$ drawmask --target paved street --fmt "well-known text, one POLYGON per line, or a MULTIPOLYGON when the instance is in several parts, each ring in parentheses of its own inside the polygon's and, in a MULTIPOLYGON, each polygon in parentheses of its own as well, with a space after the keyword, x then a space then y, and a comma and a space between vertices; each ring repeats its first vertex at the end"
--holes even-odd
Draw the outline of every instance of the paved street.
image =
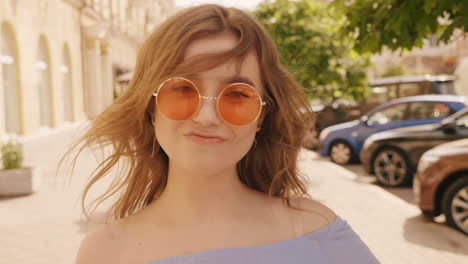
MULTIPOLYGON (((395 189, 388 191, 374 184, 373 179, 363 174, 358 165, 354 165, 344 168, 331 163, 327 159, 318 158, 314 152, 304 150, 301 156, 301 168, 310 180, 310 192, 313 197, 323 202, 336 211, 343 218, 348 221, 355 230, 369 246, 382 263, 448 263, 452 264, 465 263, 468 258, 468 238, 442 224, 429 222, 419 216, 419 210, 413 205, 410 189, 395 189)), ((90 153, 83 155, 70 181, 61 175, 55 177, 56 170, 54 165, 62 152, 58 150, 50 149, 44 151, 42 157, 36 157, 43 166, 43 179, 40 191, 30 196, 0 199, 0 235, 0 263, 30 264, 73 263, 77 249, 81 240, 87 232, 97 225, 92 223, 85 223, 80 220, 80 195, 87 176, 96 164, 96 157, 90 153)), ((55 139, 64 143, 69 142, 66 137, 55 139)), ((96 191, 103 190, 105 183, 98 187, 96 191)), ((97 216, 102 216, 102 211, 98 211, 97 216)))

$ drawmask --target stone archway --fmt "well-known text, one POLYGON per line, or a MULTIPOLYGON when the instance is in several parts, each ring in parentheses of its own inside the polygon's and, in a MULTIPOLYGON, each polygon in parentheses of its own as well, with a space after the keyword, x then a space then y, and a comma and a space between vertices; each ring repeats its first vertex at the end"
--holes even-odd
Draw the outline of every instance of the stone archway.
POLYGON ((5 22, 0 25, 0 85, 1 97, 0 104, 3 105, 3 114, 1 118, 3 125, 3 131, 12 134, 22 134, 22 127, 20 115, 20 109, 21 103, 19 99, 20 93, 20 82, 18 66, 18 51, 13 28, 5 22))

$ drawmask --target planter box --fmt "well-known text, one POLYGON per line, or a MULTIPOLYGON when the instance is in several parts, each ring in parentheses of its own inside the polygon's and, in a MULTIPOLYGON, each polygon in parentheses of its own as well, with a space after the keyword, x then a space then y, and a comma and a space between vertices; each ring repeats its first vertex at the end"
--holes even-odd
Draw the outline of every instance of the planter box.
POLYGON ((22 169, 4 170, 0 170, 0 196, 8 196, 23 195, 30 194, 38 190, 39 186, 39 178, 40 176, 37 168, 33 167, 29 167, 22 169))

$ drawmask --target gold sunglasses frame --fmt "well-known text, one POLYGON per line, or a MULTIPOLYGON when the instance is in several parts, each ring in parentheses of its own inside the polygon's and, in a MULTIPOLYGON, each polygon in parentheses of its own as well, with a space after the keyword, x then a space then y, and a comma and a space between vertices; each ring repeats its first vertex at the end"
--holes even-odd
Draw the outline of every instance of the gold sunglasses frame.
POLYGON ((258 113, 254 120, 249 123, 245 125, 240 126, 234 125, 226 121, 222 116, 219 110, 219 100, 220 96, 214 97, 210 97, 201 95, 199 88, 190 80, 182 77, 174 77, 168 79, 160 84, 156 92, 151 95, 156 98, 155 103, 158 110, 164 117, 170 120, 175 121, 184 121, 188 120, 192 118, 199 112, 203 99, 216 100, 216 106, 219 117, 227 124, 236 127, 244 127, 249 125, 257 121, 261 114, 263 107, 267 104, 262 99, 260 95, 256 89, 252 86, 248 84, 240 82, 230 84, 220 91, 219 96, 223 94, 225 90, 232 86, 237 85, 244 85, 249 87, 253 89, 257 93, 261 108, 258 113), (186 119, 182 120, 174 120, 168 117, 163 113, 159 110, 157 96, 160 89, 168 82, 174 80, 181 80, 189 82, 196 89, 198 96, 198 104, 197 109, 191 116, 186 119))

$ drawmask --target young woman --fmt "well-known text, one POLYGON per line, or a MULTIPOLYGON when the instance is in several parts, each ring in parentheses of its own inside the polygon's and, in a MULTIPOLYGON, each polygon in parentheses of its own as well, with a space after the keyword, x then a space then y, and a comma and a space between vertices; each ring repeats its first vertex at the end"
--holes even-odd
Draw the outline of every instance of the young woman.
POLYGON ((95 120, 83 140, 83 147, 95 145, 111 145, 114 151, 103 163, 86 188, 85 195, 93 184, 106 175, 112 167, 122 161, 128 165, 123 178, 114 184, 103 197, 119 194, 110 212, 117 219, 87 236, 82 243, 77 258, 77 264, 134 263, 160 264, 179 263, 379 263, 346 222, 325 206, 307 197, 307 188, 297 171, 296 163, 307 121, 303 112, 308 106, 301 89, 280 64, 274 44, 268 35, 255 19, 241 10, 213 5, 204 5, 181 11, 158 27, 144 44, 138 57, 134 76, 127 91, 95 120))

